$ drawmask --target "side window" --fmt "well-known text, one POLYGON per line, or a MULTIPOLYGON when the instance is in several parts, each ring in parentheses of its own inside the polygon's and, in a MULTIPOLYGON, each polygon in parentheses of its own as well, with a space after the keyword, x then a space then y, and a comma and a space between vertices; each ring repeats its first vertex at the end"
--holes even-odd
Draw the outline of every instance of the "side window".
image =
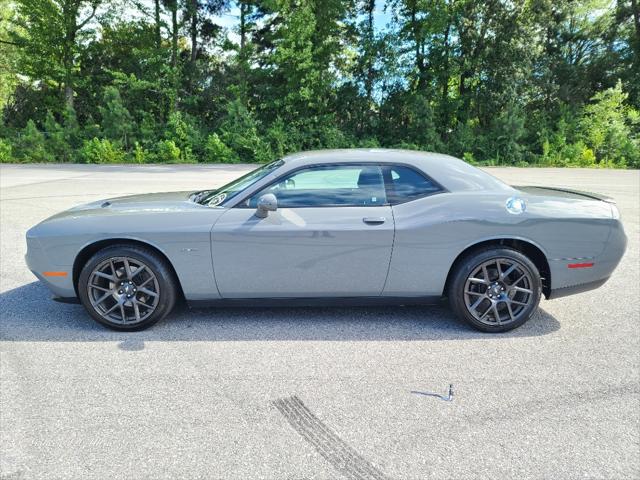
POLYGON ((269 193, 274 194, 278 201, 278 206, 285 208, 308 207, 351 206, 373 206, 386 204, 386 195, 381 168, 376 165, 368 165, 341 165, 315 166, 296 171, 264 189, 249 199, 248 206, 255 207, 260 196, 269 193))
POLYGON ((422 174, 411 168, 403 166, 389 166, 385 168, 385 176, 387 181, 389 201, 392 204, 402 203, 433 194, 441 190, 439 186, 422 174))

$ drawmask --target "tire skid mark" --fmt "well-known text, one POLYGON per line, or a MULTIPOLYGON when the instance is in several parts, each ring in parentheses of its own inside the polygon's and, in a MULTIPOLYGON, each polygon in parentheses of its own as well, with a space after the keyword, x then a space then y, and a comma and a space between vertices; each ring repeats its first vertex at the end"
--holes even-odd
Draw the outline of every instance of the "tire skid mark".
POLYGON ((308 409, 299 397, 293 396, 272 401, 272 403, 299 435, 314 447, 318 453, 338 471, 346 477, 355 480, 390 480, 387 476, 375 467, 344 441, 308 409))

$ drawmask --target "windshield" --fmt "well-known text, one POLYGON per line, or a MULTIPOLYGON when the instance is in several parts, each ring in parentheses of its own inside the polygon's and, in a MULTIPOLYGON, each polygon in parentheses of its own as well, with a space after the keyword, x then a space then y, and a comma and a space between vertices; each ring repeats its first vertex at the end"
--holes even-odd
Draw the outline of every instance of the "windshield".
POLYGON ((221 204, 225 201, 229 200, 248 187, 265 177, 280 166, 285 163, 281 160, 277 160, 250 172, 228 184, 216 190, 208 190, 200 192, 196 192, 192 197, 193 201, 204 205, 217 206, 221 204))

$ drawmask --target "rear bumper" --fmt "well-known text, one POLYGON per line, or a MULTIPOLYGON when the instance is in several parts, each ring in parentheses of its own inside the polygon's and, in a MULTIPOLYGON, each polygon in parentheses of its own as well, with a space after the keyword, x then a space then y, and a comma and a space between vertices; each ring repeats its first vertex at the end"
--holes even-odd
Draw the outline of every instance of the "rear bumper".
POLYGON ((608 281, 609 277, 601 279, 582 284, 570 286, 556 289, 552 289, 547 297, 548 300, 553 299, 559 298, 592 290, 598 288, 608 281))
POLYGON ((626 250, 627 239, 621 223, 616 220, 611 228, 609 237, 603 251, 598 256, 591 258, 567 259, 557 259, 549 261, 551 273, 551 290, 548 299, 562 297, 595 289, 606 283, 620 262, 626 250), (577 264, 592 265, 586 268, 570 268, 577 264))

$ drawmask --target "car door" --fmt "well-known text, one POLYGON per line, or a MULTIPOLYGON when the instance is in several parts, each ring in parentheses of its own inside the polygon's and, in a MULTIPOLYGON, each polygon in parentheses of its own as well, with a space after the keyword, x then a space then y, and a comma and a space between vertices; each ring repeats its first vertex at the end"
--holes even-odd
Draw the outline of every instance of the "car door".
POLYGON ((387 203, 381 167, 371 164, 335 164, 304 167, 288 173, 255 195, 224 213, 214 226, 212 232, 212 253, 216 280, 221 296, 226 298, 327 297, 378 296, 382 293, 388 270, 394 234, 394 226, 391 208, 387 203), (257 200, 268 192, 277 197, 278 207, 264 218, 256 216, 257 200))

